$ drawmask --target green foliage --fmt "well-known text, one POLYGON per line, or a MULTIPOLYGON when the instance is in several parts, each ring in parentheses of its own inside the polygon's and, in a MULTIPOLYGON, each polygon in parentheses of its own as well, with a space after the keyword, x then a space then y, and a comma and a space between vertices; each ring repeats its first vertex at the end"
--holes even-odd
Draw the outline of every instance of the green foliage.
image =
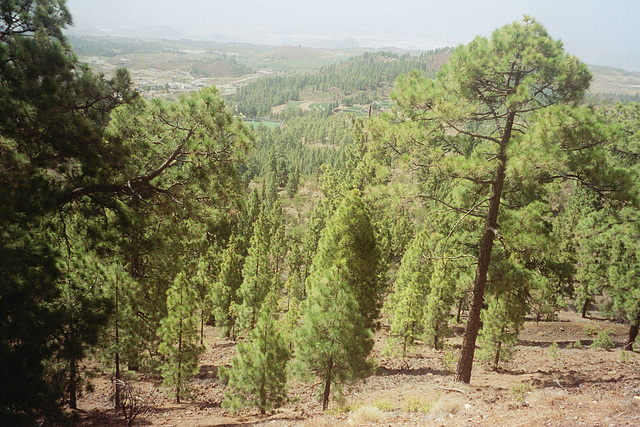
POLYGON ((526 309, 522 302, 513 294, 504 293, 490 299, 487 309, 482 313, 483 326, 479 336, 479 340, 481 344, 481 348, 478 354, 479 358, 489 365, 493 370, 497 370, 501 362, 506 362, 510 360, 514 352, 519 332, 524 321, 524 316, 526 309))
POLYGON ((382 169, 387 167, 382 166, 372 153, 366 153, 364 161, 377 164, 378 169, 372 176, 373 185, 369 184, 365 197, 370 209, 371 219, 376 230, 377 240, 382 252, 382 257, 386 262, 388 269, 394 269, 395 265, 399 264, 411 241, 415 236, 416 232, 412 215, 405 199, 410 193, 405 186, 388 186, 382 169))
POLYGON ((231 307, 239 304, 238 291, 243 281, 242 274, 242 258, 239 252, 239 245, 236 239, 232 239, 224 252, 219 274, 211 289, 209 297, 213 308, 213 315, 215 319, 216 325, 223 328, 226 334, 229 334, 235 325, 236 319, 231 307))
POLYGON ((520 384, 512 387, 511 391, 517 403, 523 403, 525 397, 533 391, 533 387, 529 384, 520 384))
MULTIPOLYGON (((289 240, 286 234, 285 223, 282 206, 280 199, 276 199, 272 206, 270 214, 270 220, 271 226, 270 230, 271 258, 274 273, 278 282, 283 269, 283 265, 289 249, 289 240)), ((282 286, 278 284, 277 288, 280 289, 282 286)))
POLYGON ((427 401, 420 399, 409 399, 406 404, 405 411, 410 412, 427 413, 431 412, 437 400, 437 398, 434 400, 427 400, 427 401))
POLYGON ((280 76, 262 79, 242 87, 230 98, 236 109, 247 117, 266 117, 272 114, 271 108, 293 101, 299 101, 301 97, 301 92, 311 90, 317 92, 326 92, 332 89, 338 89, 340 93, 348 94, 358 91, 364 91, 356 98, 343 98, 343 102, 349 105, 355 103, 371 103, 370 99, 364 92, 375 92, 391 85, 396 77, 414 70, 418 70, 431 74, 441 65, 443 50, 439 50, 425 53, 418 57, 384 52, 368 53, 340 64, 324 67, 315 72, 284 77, 280 76))
POLYGON ((394 291, 390 296, 387 307, 393 314, 390 324, 392 334, 402 337, 405 347, 419 337, 424 329, 422 321, 424 314, 424 299, 429 293, 428 285, 433 267, 431 262, 425 262, 431 251, 430 244, 431 238, 429 229, 425 229, 417 234, 409 246, 402 260, 394 286, 394 291))
POLYGON ((277 329, 273 311, 268 306, 261 311, 256 327, 251 331, 248 342, 239 342, 237 348, 237 355, 232 362, 232 366, 223 376, 228 377, 228 386, 231 390, 226 392, 222 405, 235 411, 247 406, 256 406, 263 414, 282 405, 286 400, 287 372, 287 366, 290 354, 283 337, 277 329))
POLYGON ((82 254, 69 252, 67 261, 62 279, 59 303, 63 305, 66 316, 63 334, 61 338, 62 349, 58 357, 68 363, 67 380, 70 407, 75 409, 77 405, 76 400, 79 392, 80 376, 78 369, 78 364, 84 357, 88 348, 97 344, 110 316, 113 309, 112 301, 100 285, 106 281, 105 272, 99 260, 91 254, 82 254))
POLYGON ((287 186, 287 177, 291 178, 297 169, 303 177, 317 174, 321 165, 325 164, 334 165, 341 152, 339 147, 343 147, 352 140, 348 129, 349 123, 344 117, 336 116, 328 116, 318 113, 312 113, 301 116, 294 115, 284 119, 282 126, 271 128, 264 126, 259 126, 255 129, 256 141, 256 149, 252 151, 247 160, 248 173, 251 178, 266 177, 274 172, 278 186, 287 186))
POLYGON ((290 174, 286 184, 286 191, 287 197, 292 198, 296 195, 300 186, 301 170, 299 166, 296 166, 294 170, 290 174))
MULTIPOLYGON (((620 359, 622 362, 626 362, 629 361, 630 357, 629 353, 625 352, 627 351, 622 350, 620 353, 620 359)), ((635 354, 631 353, 631 355, 635 356, 635 354)))
POLYGON ((576 299, 576 306, 585 316, 590 305, 596 296, 600 295, 606 280, 606 251, 608 246, 599 226, 604 218, 601 201, 595 192, 587 188, 577 187, 573 192, 562 214, 556 219, 557 234, 564 240, 565 250, 575 266, 575 278, 578 282, 575 287, 576 299))
MULTIPOLYGON (((640 287, 638 278, 640 277, 640 245, 638 241, 638 236, 640 232, 640 227, 637 220, 639 211, 635 208, 625 208, 618 211, 616 218, 606 234, 609 244, 607 277, 609 286, 607 288, 608 293, 612 300, 612 306, 610 310, 614 315, 622 317, 629 321, 631 329, 638 326, 640 322, 640 287)), ((626 344, 627 349, 632 349, 634 338, 630 332, 629 340, 626 344)))
POLYGON ((427 297, 424 316, 423 320, 424 324, 424 339, 436 349, 442 348, 444 341, 448 333, 448 322, 451 316, 451 308, 453 300, 453 296, 456 289, 456 276, 454 272, 448 271, 447 266, 445 261, 435 261, 429 285, 430 290, 427 297))
POLYGON ((638 145, 640 105, 635 103, 605 107, 595 110, 589 118, 590 122, 581 117, 574 118, 573 123, 581 122, 594 123, 591 127, 599 127, 602 138, 606 139, 609 156, 602 158, 591 158, 585 170, 602 170, 602 183, 597 187, 578 186, 573 190, 561 216, 560 225, 565 227, 564 235, 566 240, 570 241, 576 267, 576 302, 585 317, 593 298, 605 292, 610 297, 610 304, 603 309, 609 316, 624 318, 630 322, 629 346, 633 346, 634 330, 640 321, 638 281, 639 269, 637 239, 638 229, 637 225, 638 179, 638 145))
POLYGON ((443 350, 444 348, 444 354, 441 360, 445 370, 452 373, 455 372, 455 368, 459 360, 459 355, 457 351, 452 346, 445 344, 443 350))
MULTIPOLYGON (((541 312, 552 312, 556 302, 549 303, 550 310, 540 303, 543 298, 556 299, 554 288, 567 280, 566 265, 556 264, 545 239, 550 234, 549 223, 540 212, 541 206, 549 213, 552 206, 532 204, 545 199, 547 184, 556 179, 574 179, 617 191, 625 186, 610 186, 612 176, 622 177, 618 170, 609 167, 606 133, 598 125, 590 109, 569 107, 579 101, 589 85, 590 75, 585 65, 563 51, 561 42, 551 39, 545 29, 532 18, 527 17, 521 22, 514 22, 495 31, 490 38, 478 37, 470 43, 454 50, 448 63, 434 79, 426 79, 418 73, 412 73, 398 80, 393 98, 398 105, 387 121, 391 126, 380 125, 379 143, 392 149, 395 157, 409 159, 412 165, 421 165, 417 175, 423 182, 425 196, 456 216, 444 233, 451 235, 470 233, 481 236, 479 245, 472 249, 466 236, 456 240, 464 244, 455 252, 446 247, 443 252, 456 256, 471 254, 478 258, 473 290, 473 299, 457 379, 466 382, 470 381, 476 337, 480 326, 480 314, 486 286, 492 265, 500 265, 504 272, 519 271, 519 277, 529 276, 525 283, 532 287, 534 274, 551 278, 536 291, 541 312), (518 233, 521 224, 527 224, 527 233, 518 233), (493 245, 496 237, 502 244, 493 245)), ((521 297, 530 291, 521 288, 516 291, 521 297)), ((489 334, 498 337, 502 327, 489 334)), ((518 308, 521 317, 528 310, 518 308)), ((515 322, 508 329, 515 333, 515 322)), ((488 289, 500 297, 500 291, 488 289)))
POLYGON ((270 241, 270 224, 268 215, 263 204, 257 220, 254 224, 254 228, 248 253, 243 266, 242 275, 243 281, 238 291, 242 304, 237 307, 238 325, 243 330, 251 330, 256 324, 261 307, 274 282, 275 274, 272 268, 269 256, 271 248, 270 241))
POLYGON ((394 292, 390 296, 387 307, 393 314, 390 324, 392 334, 403 337, 405 344, 410 344, 416 337, 422 337, 425 342, 437 349, 441 349, 448 332, 448 323, 451 317, 451 309, 454 299, 463 288, 468 268, 462 259, 450 259, 441 251, 445 244, 449 243, 445 237, 433 230, 433 224, 418 233, 409 246, 402 260, 394 286, 394 292))
POLYGON ((46 223, 59 206, 58 198, 78 184, 82 177, 98 177, 102 168, 118 164, 122 158, 117 148, 103 145, 102 136, 111 109, 133 98, 128 73, 117 70, 113 79, 107 80, 90 72, 71 52, 62 34, 65 27, 72 21, 64 0, 19 1, 3 2, 0 8, 0 200, 0 295, 0 359, 6 368, 0 378, 0 418, 7 425, 29 425, 43 419, 52 423, 60 423, 63 390, 71 383, 47 368, 55 365, 60 352, 70 352, 67 359, 74 359, 92 342, 94 333, 87 330, 87 337, 74 336, 73 343, 63 341, 64 333, 80 327, 72 310, 77 307, 98 314, 101 295, 90 293, 85 300, 80 290, 86 283, 76 283, 67 288, 66 305, 60 288, 68 278, 62 278, 61 255, 57 249, 61 240, 46 223))
POLYGON ((188 380, 198 372, 198 359, 204 348, 199 345, 198 323, 198 303, 196 290, 187 278, 185 274, 181 272, 175 278, 173 284, 167 292, 167 316, 162 320, 158 334, 161 340, 159 352, 165 356, 165 361, 161 368, 163 379, 163 384, 170 389, 175 396, 178 403, 184 398, 189 398, 188 380))
POLYGON ((295 272, 290 275, 285 285, 285 288, 287 292, 287 299, 285 312, 282 321, 282 328, 285 338, 292 349, 295 338, 295 331, 299 325, 302 313, 301 303, 303 299, 303 285, 300 278, 300 274, 295 272))
POLYGON ((362 199, 354 193, 349 193, 344 199, 322 232, 318 246, 317 252, 313 259, 307 283, 308 289, 323 278, 327 271, 340 266, 342 279, 346 280, 357 302, 360 312, 367 322, 367 327, 373 327, 379 316, 382 300, 382 294, 384 286, 381 255, 376 239, 376 235, 365 205, 362 199))
POLYGON ((306 281, 309 274, 312 263, 317 251, 320 238, 323 231, 334 210, 330 202, 323 197, 310 213, 305 232, 302 238, 301 259, 301 264, 305 267, 302 272, 302 279, 306 281))
POLYGON ((379 401, 375 403, 375 407, 379 410, 383 412, 391 412, 393 411, 393 407, 389 401, 379 401))
POLYGON ((296 334, 296 356, 298 372, 305 376, 312 374, 318 377, 324 385, 323 400, 323 411, 328 407, 331 388, 358 377, 368 370, 367 357, 373 346, 372 332, 367 326, 367 319, 363 316, 353 289, 349 282, 350 277, 343 261, 313 275, 310 279, 308 298, 304 302, 302 323, 296 334))
POLYGON ((583 330, 586 335, 591 336, 595 336, 600 332, 600 328, 596 326, 587 324, 583 326, 583 330))
MULTIPOLYGON (((129 190, 119 189, 127 194, 141 193, 146 196, 157 194, 161 197, 179 199, 188 211, 193 206, 206 204, 222 207, 233 202, 240 190, 240 184, 235 167, 245 156, 252 142, 248 129, 228 112, 216 89, 208 89, 181 97, 179 101, 171 104, 156 100, 149 104, 140 103, 120 107, 113 112, 107 138, 113 144, 121 144, 128 153, 136 153, 135 162, 126 163, 117 169, 117 174, 111 179, 117 183, 124 178, 130 178, 129 190), (162 138, 165 144, 156 144, 158 138, 162 138), (188 179, 189 185, 178 185, 188 179)), ((118 184, 113 188, 88 186, 68 196, 76 197, 95 191, 118 191, 118 184)))
POLYGON ((554 341, 549 347, 548 352, 550 357, 554 360, 558 360, 561 356, 561 352, 560 352, 558 344, 554 341))
POLYGON ((607 330, 603 330, 598 333, 596 338, 593 342, 590 347, 599 349, 608 350, 606 351, 613 349, 615 346, 615 342, 614 344, 610 337, 611 332, 607 330))

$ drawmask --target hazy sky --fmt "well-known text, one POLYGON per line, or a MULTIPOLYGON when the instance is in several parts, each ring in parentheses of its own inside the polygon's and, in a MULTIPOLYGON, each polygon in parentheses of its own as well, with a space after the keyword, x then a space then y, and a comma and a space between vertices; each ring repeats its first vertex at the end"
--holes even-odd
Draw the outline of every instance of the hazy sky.
POLYGON ((76 26, 70 32, 128 36, 135 35, 198 38, 222 38, 268 44, 295 44, 312 45, 328 39, 342 39, 351 36, 363 47, 393 46, 423 50, 469 42, 476 35, 490 35, 493 30, 528 14, 542 22, 552 36, 563 41, 566 49, 588 63, 614 66, 640 71, 640 0, 355 0, 184 0, 179 2, 172 0, 66 0, 76 26))

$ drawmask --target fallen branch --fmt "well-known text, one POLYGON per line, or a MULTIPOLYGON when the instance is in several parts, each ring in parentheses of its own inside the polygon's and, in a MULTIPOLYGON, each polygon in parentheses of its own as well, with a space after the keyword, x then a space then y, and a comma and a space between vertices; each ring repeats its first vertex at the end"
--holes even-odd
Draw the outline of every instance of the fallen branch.
POLYGON ((556 384, 566 392, 567 392, 566 388, 563 386, 562 385, 559 380, 556 376, 555 374, 552 374, 554 378, 556 384))
POLYGON ((436 386, 437 389, 441 389, 447 391, 451 391, 458 392, 464 394, 468 393, 466 391, 461 389, 448 387, 436 386))

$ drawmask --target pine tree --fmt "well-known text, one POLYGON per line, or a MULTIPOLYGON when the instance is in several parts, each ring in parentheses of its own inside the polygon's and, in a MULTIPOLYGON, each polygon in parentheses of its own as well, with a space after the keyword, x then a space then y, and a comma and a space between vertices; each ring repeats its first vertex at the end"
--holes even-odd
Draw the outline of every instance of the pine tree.
POLYGON ((100 262, 93 254, 70 254, 65 270, 60 301, 65 307, 66 318, 64 331, 61 338, 62 348, 58 356, 68 363, 67 376, 67 390, 70 409, 77 409, 77 396, 81 390, 80 385, 81 377, 77 363, 83 359, 88 348, 97 344, 101 334, 103 332, 113 308, 112 301, 105 293, 101 285, 105 282, 105 274, 100 262))
POLYGON ((220 268, 220 272, 217 279, 213 285, 209 296, 213 309, 213 314, 215 319, 216 325, 223 328, 225 335, 229 336, 236 323, 236 318, 232 308, 240 303, 238 291, 243 281, 242 274, 242 258, 239 253, 240 248, 237 239, 233 238, 224 252, 220 268))
POLYGON ((311 212, 309 217, 304 235, 302 241, 301 255, 303 268, 302 275, 303 282, 309 276, 313 259, 317 251, 319 240, 328 220, 333 213, 333 209, 330 203, 323 197, 318 203, 311 212))
MULTIPOLYGON (((424 175, 437 175, 443 180, 462 182, 474 188, 464 204, 440 204, 459 213, 461 220, 468 215, 483 219, 478 232, 476 273, 473 284, 473 297, 468 317, 456 379, 468 383, 471 377, 476 338, 480 327, 480 316, 496 237, 499 233, 498 221, 505 199, 514 194, 530 193, 558 175, 556 171, 561 170, 560 177, 580 176, 584 170, 575 154, 582 151, 568 149, 580 139, 580 146, 584 146, 585 140, 598 141, 601 135, 595 127, 579 125, 585 132, 575 132, 568 128, 555 139, 534 130, 536 123, 548 122, 545 113, 551 117, 572 116, 574 109, 558 105, 578 102, 588 87, 591 73, 577 58, 565 54, 561 43, 552 39, 540 24, 529 16, 520 23, 516 22, 496 30, 490 38, 478 37, 468 45, 458 47, 452 54, 447 65, 435 79, 428 79, 416 72, 398 81, 394 99, 399 107, 397 117, 407 133, 398 135, 414 153, 414 164, 425 164, 424 175), (517 160, 524 152, 530 153, 527 162, 517 160), (526 135, 539 137, 535 145, 526 135), (538 162, 544 152, 550 155, 538 162), (525 169, 529 164, 535 164, 536 168, 525 169), (535 152, 526 147, 536 145, 535 152), (529 175, 532 180, 520 179, 529 175)), ((599 142, 592 146, 595 157, 605 155, 599 142)), ((438 194, 431 193, 432 200, 442 201, 438 194)))
POLYGON ((368 321, 362 314, 352 287, 350 286, 348 273, 343 261, 337 260, 336 264, 325 271, 322 275, 314 274, 308 297, 305 302, 302 324, 296 333, 296 357, 298 364, 298 371, 305 375, 312 373, 321 380, 324 385, 322 390, 322 399, 323 411, 328 407, 332 386, 339 394, 341 385, 345 382, 359 377, 369 369, 367 358, 373 346, 372 332, 367 325, 368 321))
POLYGON ((158 334, 162 340, 158 351, 166 357, 161 369, 164 385, 172 390, 176 398, 176 402, 180 403, 181 399, 189 397, 189 391, 187 385, 189 378, 198 372, 198 359, 204 348, 198 345, 199 340, 198 327, 199 322, 198 315, 198 302, 196 289, 190 283, 183 271, 176 276, 172 285, 167 292, 167 317, 162 320, 158 334))
MULTIPOLYGON (((131 311, 131 306, 128 302, 132 287, 132 281, 130 277, 119 263, 115 262, 110 265, 106 265, 103 270, 105 275, 105 286, 106 290, 113 297, 113 313, 110 319, 109 327, 112 332, 106 336, 100 347, 108 360, 108 365, 113 367, 115 380, 120 380, 123 366, 126 362, 125 354, 127 353, 127 347, 130 347, 127 325, 131 323, 134 315, 131 311)), ((119 409, 121 405, 119 392, 121 385, 118 381, 115 382, 116 391, 114 396, 116 409, 119 409)))
POLYGON ((247 406, 255 406, 263 414, 282 405, 286 401, 287 393, 287 368, 290 352, 281 334, 277 329, 274 313, 270 306, 265 304, 261 311, 256 325, 250 332, 248 342, 239 342, 237 348, 237 356, 232 360, 230 369, 226 372, 222 372, 222 377, 228 377, 228 386, 230 390, 226 392, 222 405, 237 410, 247 406))
POLYGON ((478 355, 479 359, 488 364, 493 370, 497 370, 502 362, 506 362, 510 360, 515 350, 517 343, 519 332, 524 321, 524 308, 522 302, 509 293, 503 293, 496 296, 492 296, 489 301, 487 308, 483 310, 482 320, 484 325, 479 334, 480 348, 478 355))
POLYGON ((270 255, 270 225, 268 215, 264 204, 254 225, 254 229, 248 253, 242 271, 243 280, 238 292, 242 302, 240 306, 236 306, 239 327, 243 330, 252 330, 256 323, 262 304, 270 290, 275 276, 271 266, 270 255))
POLYGON ((286 184, 286 191, 287 197, 291 199, 297 194, 300 184, 300 178, 301 173, 300 170, 300 166, 296 166, 293 172, 290 173, 286 184))
POLYGON ((608 293, 612 301, 611 313, 624 318, 629 322, 628 336, 625 346, 625 350, 633 350, 640 327, 640 238, 640 224, 637 208, 627 208, 621 210, 613 221, 613 225, 604 234, 609 237, 609 263, 608 274, 609 280, 608 293))
POLYGON ((380 250, 377 244, 376 235, 363 200, 353 192, 346 196, 321 234, 317 252, 314 257, 307 283, 307 288, 324 276, 325 272, 335 267, 340 263, 343 277, 352 289, 352 295, 356 298, 360 312, 367 321, 367 327, 373 327, 378 319, 382 303, 382 293, 384 284, 382 271, 383 267, 380 250))
POLYGON ((433 267, 432 263, 427 260, 432 250, 430 230, 424 229, 415 236, 402 259, 397 278, 394 284, 394 290, 388 301, 388 308, 392 314, 390 321, 391 334, 403 338, 403 350, 422 334, 424 327, 423 321, 426 297, 429 293, 429 285, 433 267))
POLYGON ((529 309, 528 303, 529 293, 533 282, 537 281, 537 274, 528 269, 523 263, 522 254, 515 252, 500 260, 496 259, 490 278, 488 290, 488 303, 487 308, 483 310, 483 327, 479 336, 481 347, 479 358, 483 360, 494 370, 498 369, 500 362, 505 362, 509 360, 514 351, 520 329, 524 323, 524 317, 529 309))
POLYGON ((283 263, 288 251, 288 240, 286 234, 285 225, 281 201, 277 199, 272 208, 270 214, 270 221, 271 226, 270 233, 270 250, 274 273, 279 278, 283 267, 283 263))
POLYGON ((116 70, 111 81, 92 73, 87 66, 80 64, 63 35, 65 27, 71 24, 71 16, 64 0, 18 1, 2 2, 0 19, 0 144, 0 272, 0 359, 5 368, 0 376, 0 417, 6 425, 32 425, 43 419, 52 423, 61 422, 60 418, 66 381, 52 381, 48 367, 58 362, 63 343, 61 337, 74 326, 63 322, 74 320, 73 314, 65 311, 76 306, 65 304, 61 299, 62 257, 57 248, 63 239, 60 234, 52 235, 48 222, 60 206, 59 197, 79 185, 85 178, 93 179, 125 160, 118 148, 104 143, 102 139, 111 112, 117 105, 135 98, 127 71, 116 70))
POLYGON ((433 262, 433 269, 429 284, 429 292, 426 301, 424 320, 424 332, 425 342, 429 343, 436 349, 441 349, 444 343, 444 340, 449 332, 448 323, 451 318, 451 309, 453 302, 453 298, 456 292, 456 273, 452 271, 453 267, 443 260, 437 260, 433 262))

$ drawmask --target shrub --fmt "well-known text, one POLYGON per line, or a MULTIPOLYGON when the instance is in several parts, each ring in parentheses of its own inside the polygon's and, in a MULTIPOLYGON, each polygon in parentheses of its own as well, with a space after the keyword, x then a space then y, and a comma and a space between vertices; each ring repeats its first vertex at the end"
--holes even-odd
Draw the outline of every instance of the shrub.
POLYGON ((549 347, 549 355, 550 355, 552 359, 557 360, 561 357, 561 353, 558 346, 557 342, 553 342, 549 347))
POLYGON ((603 330, 598 333, 598 335, 590 347, 593 348, 597 348, 606 350, 610 350, 616 346, 611 339, 610 336, 611 331, 603 330))
POLYGON ((525 397, 533 391, 532 385, 528 384, 521 384, 519 385, 513 386, 511 390, 513 395, 515 399, 518 403, 522 403, 523 402, 525 397))

